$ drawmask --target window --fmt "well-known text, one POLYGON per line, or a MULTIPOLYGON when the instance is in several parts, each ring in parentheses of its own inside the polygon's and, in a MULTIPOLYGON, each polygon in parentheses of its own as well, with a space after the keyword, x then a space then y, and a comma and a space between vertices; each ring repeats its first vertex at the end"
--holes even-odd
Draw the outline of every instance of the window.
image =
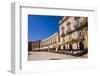
POLYGON ((70 28, 71 22, 67 22, 66 27, 67 25, 68 31, 67 29, 67 33, 71 31, 71 26, 70 28))

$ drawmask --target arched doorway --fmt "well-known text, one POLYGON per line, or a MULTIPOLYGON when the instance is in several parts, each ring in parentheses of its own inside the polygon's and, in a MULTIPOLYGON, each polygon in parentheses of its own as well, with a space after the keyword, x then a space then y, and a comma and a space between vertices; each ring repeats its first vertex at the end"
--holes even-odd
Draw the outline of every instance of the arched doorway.
POLYGON ((80 40, 79 45, 80 50, 84 50, 84 45, 82 41, 81 42, 80 40))
POLYGON ((72 50, 72 45, 70 43, 69 48, 69 50, 72 50))
POLYGON ((63 50, 65 50, 65 45, 63 45, 63 50))

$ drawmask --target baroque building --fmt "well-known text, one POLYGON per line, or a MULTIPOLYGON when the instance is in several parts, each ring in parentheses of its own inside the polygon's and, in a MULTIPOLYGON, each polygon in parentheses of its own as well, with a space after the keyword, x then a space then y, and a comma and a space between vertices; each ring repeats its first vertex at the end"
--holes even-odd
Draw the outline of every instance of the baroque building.
POLYGON ((61 50, 79 50, 86 49, 87 51, 88 47, 88 18, 86 17, 81 17, 69 16, 65 16, 60 20, 59 24, 59 28, 60 38, 60 43, 62 43, 61 48, 60 46, 61 50))
POLYGON ((41 40, 37 40, 32 42, 31 43, 32 51, 36 51, 38 48, 38 52, 40 50, 39 47, 40 49, 40 44, 41 40))
POLYGON ((55 33, 46 39, 42 40, 41 39, 40 47, 41 49, 45 49, 52 50, 56 48, 54 45, 58 43, 59 43, 59 33, 57 32, 55 33))

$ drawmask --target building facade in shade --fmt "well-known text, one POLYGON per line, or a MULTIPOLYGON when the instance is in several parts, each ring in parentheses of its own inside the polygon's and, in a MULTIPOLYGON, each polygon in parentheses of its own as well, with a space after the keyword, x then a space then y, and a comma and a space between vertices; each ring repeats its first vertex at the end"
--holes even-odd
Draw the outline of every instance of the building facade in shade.
POLYGON ((59 33, 57 32, 55 33, 46 39, 42 40, 41 41, 40 45, 41 49, 43 48, 54 49, 57 47, 53 46, 58 43, 59 43, 60 39, 59 38, 59 33))
POLYGON ((39 48, 40 48, 40 44, 41 40, 38 40, 31 42, 32 51, 34 51, 39 48))
POLYGON ((62 45, 60 45, 60 49, 65 50, 73 50, 71 49, 76 50, 80 49, 80 50, 84 49, 88 49, 88 18, 86 17, 82 17, 68 16, 64 16, 59 22, 59 29, 60 39, 60 43, 62 43, 62 45))
POLYGON ((32 41, 28 42, 28 51, 32 51, 32 42, 30 42, 32 41))

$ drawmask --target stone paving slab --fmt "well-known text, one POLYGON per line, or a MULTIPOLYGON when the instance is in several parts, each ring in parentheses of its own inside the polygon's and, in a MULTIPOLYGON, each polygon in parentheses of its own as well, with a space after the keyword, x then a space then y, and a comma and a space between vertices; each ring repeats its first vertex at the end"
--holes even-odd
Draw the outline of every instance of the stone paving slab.
POLYGON ((87 55, 81 56, 82 57, 77 57, 69 55, 61 54, 49 52, 29 52, 28 57, 29 62, 30 61, 35 60, 55 60, 68 59, 75 59, 80 58, 78 59, 83 58, 87 58, 87 55))

